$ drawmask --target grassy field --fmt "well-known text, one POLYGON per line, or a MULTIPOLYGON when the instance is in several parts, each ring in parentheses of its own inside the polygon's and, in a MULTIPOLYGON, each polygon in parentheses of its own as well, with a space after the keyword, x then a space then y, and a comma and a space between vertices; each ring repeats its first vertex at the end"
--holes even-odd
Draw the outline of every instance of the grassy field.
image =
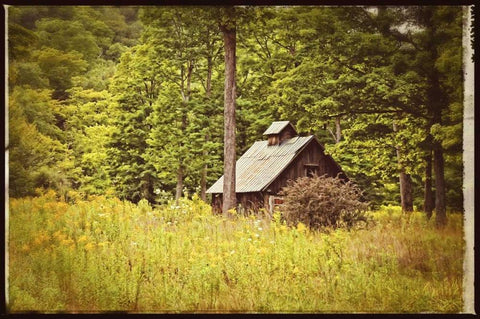
POLYGON ((398 208, 390 207, 371 213, 374 222, 366 229, 332 231, 328 234, 312 231, 301 224, 290 228, 282 222, 278 213, 273 220, 251 216, 234 216, 226 218, 212 214, 209 206, 198 199, 183 200, 179 205, 153 209, 144 201, 136 205, 116 199, 97 197, 69 204, 57 200, 54 192, 35 198, 11 199, 9 203, 9 260, 8 275, 9 311, 72 312, 126 311, 135 312, 462 312, 463 251, 464 247, 462 214, 450 214, 447 228, 438 230, 418 212, 403 216, 398 208))

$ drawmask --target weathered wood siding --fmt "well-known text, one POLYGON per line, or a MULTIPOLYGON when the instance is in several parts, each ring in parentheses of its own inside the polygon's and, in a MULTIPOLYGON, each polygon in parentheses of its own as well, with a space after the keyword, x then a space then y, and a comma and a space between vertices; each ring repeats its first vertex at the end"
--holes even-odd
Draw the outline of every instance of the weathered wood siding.
MULTIPOLYGON (((264 202, 264 194, 260 192, 253 192, 249 193, 236 193, 237 205, 237 211, 244 213, 251 211, 258 212, 259 209, 265 207, 264 202)), ((223 198, 222 194, 213 194, 212 199, 212 208, 215 213, 222 213, 222 202, 223 198)))
POLYGON ((287 180, 294 180, 297 178, 306 176, 306 165, 318 165, 318 169, 317 174, 320 176, 326 174, 331 177, 335 177, 341 171, 332 159, 326 155, 319 144, 313 139, 306 147, 282 173, 275 180, 268 188, 270 194, 278 194, 283 187, 287 185, 287 180))
POLYGON ((239 206, 239 210, 243 213, 250 212, 248 211, 253 211, 257 212, 260 208, 264 207, 263 203, 264 201, 264 197, 263 193, 259 192, 252 192, 250 193, 238 193, 237 196, 237 203, 242 206, 239 206))
POLYGON ((293 138, 293 137, 297 136, 297 134, 295 130, 289 125, 278 134, 272 134, 268 136, 268 145, 276 145, 287 139, 293 138))
POLYGON ((292 138, 296 136, 297 136, 297 134, 295 130, 289 125, 287 127, 280 132, 280 143, 285 140, 288 139, 292 138))

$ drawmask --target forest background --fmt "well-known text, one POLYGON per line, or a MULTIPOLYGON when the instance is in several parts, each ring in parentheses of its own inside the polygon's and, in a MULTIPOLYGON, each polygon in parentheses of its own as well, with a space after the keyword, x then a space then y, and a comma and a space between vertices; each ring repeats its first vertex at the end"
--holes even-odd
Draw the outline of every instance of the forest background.
MULTIPOLYGON (((196 193, 206 200, 205 189, 223 174, 223 90, 224 72, 222 35, 218 25, 218 7, 177 7, 21 6, 8 8, 9 64, 8 92, 9 160, 9 197, 33 196, 49 188, 56 190, 66 201, 82 196, 100 194, 111 195, 137 203, 144 198, 154 205, 196 193)), ((462 6, 430 7, 246 7, 237 9, 237 157, 244 153, 274 120, 290 120, 301 134, 314 134, 349 176, 364 192, 372 207, 401 203, 401 187, 404 195, 411 189, 411 199, 403 203, 431 214, 439 182, 444 182, 446 209, 463 211, 462 121, 463 117, 462 23, 462 6)))

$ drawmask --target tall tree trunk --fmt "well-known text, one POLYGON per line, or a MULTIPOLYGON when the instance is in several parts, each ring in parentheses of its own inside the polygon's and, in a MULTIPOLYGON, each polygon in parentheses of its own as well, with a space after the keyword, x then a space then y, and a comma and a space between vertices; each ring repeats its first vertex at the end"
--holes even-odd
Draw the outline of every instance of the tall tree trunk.
MULTIPOLYGON (((432 124, 442 124, 442 111, 448 107, 448 98, 447 94, 442 88, 440 82, 440 75, 438 70, 433 63, 431 69, 426 73, 427 95, 426 104, 429 116, 431 116, 432 124)), ((446 208, 446 198, 445 185, 444 166, 443 149, 440 141, 433 141, 433 151, 435 182, 435 201, 436 223, 437 227, 442 227, 447 223, 446 208)), ((437 31, 437 26, 434 21, 435 8, 431 7, 425 7, 422 11, 422 17, 425 21, 426 45, 427 52, 429 55, 429 60, 435 62, 439 57, 437 45, 435 41, 435 35, 437 31)))
POLYGON ((213 59, 210 55, 207 59, 207 70, 206 89, 206 97, 209 98, 211 97, 211 85, 213 66, 213 59))
POLYGON ((179 203, 179 199, 181 198, 183 190, 183 178, 184 176, 183 167, 181 164, 178 168, 177 173, 177 174, 176 195, 175 196, 176 205, 180 204, 179 203))
POLYGON ((341 139, 342 134, 341 133, 341 129, 340 116, 338 116, 335 118, 336 132, 336 136, 335 134, 336 142, 337 143, 339 143, 341 139))
MULTIPOLYGON (((201 192, 200 196, 203 201, 206 201, 206 189, 207 175, 208 165, 206 160, 207 154, 207 150, 203 150, 203 154, 202 154, 205 160, 205 163, 202 169, 201 176, 201 183, 200 181, 201 187, 201 192)), ((206 134, 205 137, 205 142, 208 142, 209 138, 209 134, 206 134)))
MULTIPOLYGON (((187 64, 187 70, 185 78, 183 78, 185 73, 183 65, 181 71, 181 89, 183 109, 182 108, 181 128, 182 134, 186 135, 185 134, 187 127, 187 120, 188 104, 190 99, 191 91, 191 81, 194 65, 194 63, 191 59, 187 64), (185 81, 186 79, 186 87, 185 85, 185 81)), ((177 178, 176 193, 175 198, 177 206, 179 201, 182 196, 183 192, 183 183, 185 171, 184 163, 182 158, 179 158, 177 173, 177 178)), ((181 138, 180 146, 183 146, 183 141, 181 138)))
POLYGON ((228 210, 236 207, 235 176, 236 161, 235 142, 235 131, 236 127, 235 116, 235 96, 236 92, 235 87, 236 50, 236 32, 235 11, 234 7, 229 7, 225 10, 228 18, 225 23, 221 24, 220 27, 224 37, 225 65, 224 111, 224 171, 223 194, 223 204, 222 211, 225 216, 228 210))
MULTIPOLYGON (((436 222, 436 226, 440 228, 444 226, 447 222, 446 209, 446 196, 445 185, 444 166, 443 149, 440 141, 433 141, 433 167, 435 176, 435 202, 436 222)), ((432 117, 432 124, 442 124, 442 111, 446 106, 446 99, 440 85, 438 72, 434 69, 428 77, 429 88, 427 92, 427 101, 429 108, 429 113, 432 117)))
POLYGON ((143 198, 149 201, 148 202, 153 204, 154 203, 153 188, 152 178, 151 178, 150 174, 146 174, 146 175, 143 181, 142 192, 142 198, 143 198))
POLYGON ((445 226, 447 222, 446 211, 446 206, 445 197, 446 199, 445 191, 444 168, 444 163, 442 146, 437 141, 435 144, 433 153, 434 157, 435 186, 435 201, 436 223, 437 227, 441 227, 445 226))
MULTIPOLYGON (((206 186, 207 172, 208 166, 205 162, 203 169, 202 167, 200 186, 201 186, 200 197, 203 201, 206 201, 206 186)), ((204 152, 205 154, 205 151, 204 152)))
POLYGON ((401 203, 403 213, 404 212, 412 212, 413 210, 412 182, 411 177, 411 176, 403 171, 404 172, 400 172, 399 180, 400 180, 401 203))
MULTIPOLYGON (((399 170, 400 170, 399 175, 399 180, 401 200, 402 212, 413 212, 413 202, 412 187, 412 183, 411 176, 405 172, 405 168, 401 162, 401 158, 402 156, 400 147, 396 145, 396 151, 399 170)), ((393 131, 397 133, 398 129, 397 125, 394 121, 393 126, 393 131)))
POLYGON ((423 209, 426 214, 427 218, 430 219, 432 215, 434 207, 434 203, 432 187, 432 155, 431 150, 425 158, 426 165, 425 172, 424 195, 424 202, 423 209))
MULTIPOLYGON (((201 175, 201 179, 200 183, 201 187, 200 196, 203 201, 206 201, 206 191, 207 183, 206 185, 208 165, 206 159, 207 155, 207 151, 203 150, 202 154, 204 159, 205 159, 205 163, 202 169, 201 175)), ((206 96, 208 100, 210 99, 211 95, 211 84, 213 65, 212 57, 208 55, 207 62, 207 68, 206 91, 206 96)), ((209 133, 205 134, 205 142, 209 141, 209 133)))

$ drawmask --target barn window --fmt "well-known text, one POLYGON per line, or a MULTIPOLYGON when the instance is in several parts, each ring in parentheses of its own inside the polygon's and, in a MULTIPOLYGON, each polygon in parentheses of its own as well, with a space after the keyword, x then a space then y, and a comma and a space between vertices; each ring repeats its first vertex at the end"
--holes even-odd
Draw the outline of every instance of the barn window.
POLYGON ((317 164, 305 164, 305 176, 309 177, 313 177, 314 175, 318 175, 319 169, 319 165, 317 164))

